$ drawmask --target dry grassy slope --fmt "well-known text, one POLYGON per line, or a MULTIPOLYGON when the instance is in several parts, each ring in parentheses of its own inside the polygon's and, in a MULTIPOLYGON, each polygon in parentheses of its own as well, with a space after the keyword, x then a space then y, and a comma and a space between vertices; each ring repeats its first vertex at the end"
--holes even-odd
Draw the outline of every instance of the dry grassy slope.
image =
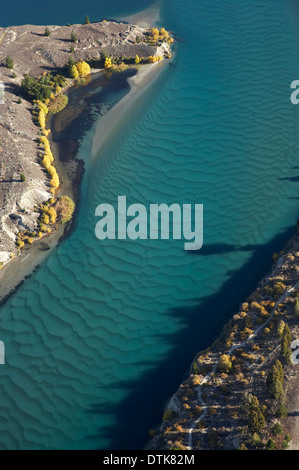
POLYGON ((279 323, 283 320, 291 330, 292 341, 299 339, 299 322, 294 313, 294 303, 299 294, 299 235, 295 235, 274 265, 271 273, 261 281, 258 287, 241 307, 239 311, 224 329, 223 337, 218 339, 211 347, 199 354, 195 359, 199 373, 191 373, 170 400, 159 432, 149 444, 149 448, 225 449, 237 449, 242 442, 251 450, 252 435, 248 430, 248 418, 242 406, 242 400, 245 392, 257 396, 261 405, 265 405, 269 412, 265 428, 259 431, 264 447, 270 438, 274 440, 278 449, 282 449, 282 438, 288 433, 292 436, 291 449, 299 449, 299 401, 298 397, 299 379, 299 364, 286 365, 280 353, 281 340, 277 331, 279 323), (277 418, 278 403, 270 395, 265 381, 270 369, 277 358, 284 364, 284 389, 288 416, 284 418, 277 418), (231 373, 222 373, 216 368, 222 354, 230 355, 233 366, 231 373), (278 419, 282 425, 283 431, 281 436, 274 437, 271 431, 273 425, 278 419))
POLYGON ((111 55, 118 56, 134 57, 137 53, 141 58, 158 53, 158 48, 142 43, 136 44, 136 36, 143 37, 146 30, 137 26, 112 22, 102 22, 89 25, 57 26, 49 26, 51 33, 50 37, 45 36, 45 27, 28 25, 0 29, 0 81, 5 85, 5 103, 0 105, 0 262, 7 262, 10 258, 10 250, 16 253, 15 242, 15 233, 25 227, 34 228, 36 215, 32 210, 35 204, 50 197, 48 179, 38 162, 36 157, 37 149, 38 128, 33 124, 30 112, 31 105, 23 99, 22 104, 18 104, 17 88, 26 72, 36 77, 47 71, 64 66, 70 57, 71 34, 73 30, 78 39, 73 56, 75 60, 99 57, 102 50, 111 55), (17 76, 14 80, 11 71, 4 67, 4 61, 8 54, 14 59, 14 71, 17 76), (26 182, 20 182, 20 173, 25 173, 26 182), (18 219, 11 220, 11 215, 17 215, 18 219), (26 212, 20 210, 24 208, 26 212))

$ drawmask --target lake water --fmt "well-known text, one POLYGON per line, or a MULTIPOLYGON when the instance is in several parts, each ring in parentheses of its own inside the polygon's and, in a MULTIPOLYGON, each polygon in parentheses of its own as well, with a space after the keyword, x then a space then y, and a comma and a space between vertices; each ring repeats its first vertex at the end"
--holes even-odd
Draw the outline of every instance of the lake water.
MULTIPOLYGON (((223 325, 270 267, 273 252, 279 251, 298 219, 299 139, 297 130, 298 108, 290 104, 290 82, 299 78, 299 8, 295 0, 254 0, 250 2, 194 0, 161 0, 161 24, 178 35, 175 57, 148 91, 133 105, 121 126, 91 163, 90 156, 93 128, 85 133, 78 155, 87 162, 79 210, 74 232, 0 310, 0 335, 6 346, 6 365, 0 367, 0 449, 135 449, 144 446, 150 428, 158 424, 166 401, 185 377, 195 353, 209 345, 217 336, 223 325), (100 242, 95 236, 95 208, 102 202, 115 204, 119 195, 126 195, 129 203, 202 203, 204 207, 204 246, 199 252, 184 252, 182 241, 140 240, 107 240, 100 242)), ((80 22, 87 12, 91 19, 118 16, 149 6, 151 2, 115 1, 111 7, 105 2, 72 2, 72 8, 54 7, 59 3, 53 0, 49 13, 34 7, 23 11, 5 4, 2 25, 13 23, 51 23, 80 22)))

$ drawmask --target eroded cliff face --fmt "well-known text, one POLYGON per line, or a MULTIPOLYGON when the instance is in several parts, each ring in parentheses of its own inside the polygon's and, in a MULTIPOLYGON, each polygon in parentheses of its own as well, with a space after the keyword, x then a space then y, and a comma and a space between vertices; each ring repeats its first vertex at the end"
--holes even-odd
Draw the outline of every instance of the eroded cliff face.
POLYGON ((269 448, 284 449, 290 445, 292 449, 299 449, 298 388, 299 384, 298 363, 294 362, 296 342, 299 338, 299 235, 296 235, 279 255, 274 255, 274 265, 269 275, 262 280, 257 288, 241 306, 239 311, 224 328, 223 333, 211 347, 197 355, 192 364, 189 377, 181 385, 170 400, 164 413, 162 425, 148 445, 152 449, 244 449, 269 448), (284 378, 273 387, 267 379, 277 360, 282 364, 284 378), (282 429, 279 433, 272 430, 275 423, 277 429, 282 429))
POLYGON ((49 179, 38 158, 38 140, 40 131, 31 118, 32 104, 24 99, 19 100, 19 87, 26 72, 34 77, 39 77, 44 73, 63 68, 70 58, 70 44, 74 46, 73 57, 75 61, 100 58, 102 52, 115 57, 146 57, 167 53, 169 46, 165 44, 153 46, 143 41, 148 30, 133 25, 104 21, 88 25, 56 26, 47 26, 51 32, 50 36, 45 36, 45 27, 28 25, 0 29, 0 83, 1 87, 0 93, 0 265, 7 263, 18 250, 16 246, 16 235, 19 231, 35 229, 38 213, 34 211, 34 207, 51 197, 49 179), (5 67, 6 56, 12 57, 14 64, 13 71, 5 67), (79 40, 75 43, 71 42, 72 31, 79 40), (25 181, 21 181, 21 174, 25 175, 25 181))

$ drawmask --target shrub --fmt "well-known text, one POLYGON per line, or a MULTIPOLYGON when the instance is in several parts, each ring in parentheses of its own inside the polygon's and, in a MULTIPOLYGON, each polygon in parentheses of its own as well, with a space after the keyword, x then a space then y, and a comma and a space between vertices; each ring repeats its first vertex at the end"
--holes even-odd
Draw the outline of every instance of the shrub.
POLYGON ((151 63, 155 63, 162 60, 163 59, 162 56, 158 55, 160 56, 149 56, 148 58, 148 62, 151 63))
POLYGON ((50 207, 47 212, 48 215, 50 219, 50 222, 54 224, 56 221, 57 215, 56 210, 52 207, 50 207))
POLYGON ((79 73, 77 68, 76 65, 72 65, 69 69, 69 74, 71 78, 75 79, 79 78, 79 73))
POLYGON ((42 223, 47 225, 48 223, 49 225, 50 220, 48 214, 44 213, 42 213, 41 220, 42 223))
POLYGON ((155 41, 158 41, 160 33, 158 29, 159 28, 152 28, 150 32, 150 34, 151 38, 155 41))
POLYGON ((105 69, 107 69, 111 67, 112 66, 112 62, 111 58, 107 57, 106 56, 104 67, 105 65, 105 69))
POLYGON ((61 111, 67 106, 68 102, 68 97, 65 95, 59 95, 52 100, 51 101, 48 107, 50 115, 51 114, 55 114, 61 111))
POLYGON ((261 438, 255 431, 254 434, 253 434, 251 439, 251 443, 253 447, 259 447, 261 444, 261 438))
POLYGON ((285 325, 285 322, 282 320, 281 320, 277 328, 277 332, 279 337, 282 338, 285 325))
POLYGON ((77 42, 78 40, 78 39, 75 33, 73 32, 72 31, 71 38, 71 42, 77 42))
POLYGON ((277 359, 268 374, 266 382, 270 392, 273 397, 277 399, 282 398, 284 393, 283 391, 283 387, 284 375, 283 368, 281 362, 277 359))
POLYGON ((230 356, 225 354, 221 356, 217 366, 218 371, 227 373, 231 371, 232 367, 232 361, 230 356))
POLYGON ((288 412, 286 407, 283 401, 280 401, 279 405, 277 409, 277 416, 281 418, 284 418, 288 416, 288 412))
POLYGON ((245 451, 243 450, 248 450, 245 444, 243 443, 241 443, 238 449, 238 450, 245 451))
POLYGON ((73 53, 74 53, 75 50, 73 45, 71 45, 70 48, 70 52, 73 53))
POLYGON ((8 69, 13 69, 14 65, 13 59, 8 55, 6 58, 5 65, 8 69))
POLYGON ((88 63, 84 61, 78 61, 80 62, 76 63, 76 67, 78 71, 80 77, 82 77, 86 76, 90 74, 90 67, 88 63))
POLYGON ((27 74, 26 74, 21 84, 21 93, 31 101, 37 100, 44 101, 50 98, 51 92, 51 87, 47 84, 34 78, 27 74))
POLYGON ((260 408, 259 401, 257 397, 256 396, 252 396, 249 405, 248 422, 248 426, 251 431, 257 433, 265 426, 265 418, 260 408))
POLYGON ((271 431, 274 436, 276 436, 281 435, 282 431, 282 427, 280 423, 276 422, 272 428, 271 431))
POLYGON ((171 418, 173 415, 173 413, 171 409, 166 409, 164 412, 163 417, 163 421, 167 421, 167 420, 171 419, 171 418))
POLYGON ((55 206, 56 211, 58 216, 62 223, 66 223, 67 222, 71 219, 75 209, 75 204, 71 198, 67 196, 61 196, 57 202, 55 206))
POLYGON ((266 447, 267 450, 276 450, 276 446, 274 441, 271 439, 269 439, 267 444, 266 447))
POLYGON ((138 36, 136 36, 136 42, 138 45, 141 41, 141 38, 138 36))
POLYGON ((290 441, 292 440, 291 436, 288 434, 286 434, 283 440, 282 445, 282 446, 284 450, 288 449, 290 441))

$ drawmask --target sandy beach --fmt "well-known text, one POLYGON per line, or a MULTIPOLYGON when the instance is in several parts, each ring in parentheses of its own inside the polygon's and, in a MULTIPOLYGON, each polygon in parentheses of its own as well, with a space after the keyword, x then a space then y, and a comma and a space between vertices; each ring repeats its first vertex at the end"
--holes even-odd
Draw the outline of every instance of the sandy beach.
POLYGON ((46 259, 55 248, 62 237, 63 237, 66 226, 61 224, 56 232, 43 238, 42 240, 37 240, 33 245, 23 249, 21 255, 15 258, 3 267, 0 273, 0 305, 6 301, 7 299, 22 282, 46 259))
POLYGON ((123 17, 117 18, 117 20, 124 21, 128 22, 128 23, 137 25, 141 27, 148 28, 155 25, 156 23, 160 21, 160 3, 161 2, 157 1, 150 7, 149 8, 135 14, 123 17))
POLYGON ((119 126, 132 106, 143 94, 159 76, 166 66, 167 62, 163 61, 150 64, 139 66, 137 74, 128 80, 131 88, 128 94, 121 100, 106 114, 98 122, 95 127, 95 132, 91 152, 91 158, 94 159, 104 142, 110 137, 112 133, 116 132, 119 126))

